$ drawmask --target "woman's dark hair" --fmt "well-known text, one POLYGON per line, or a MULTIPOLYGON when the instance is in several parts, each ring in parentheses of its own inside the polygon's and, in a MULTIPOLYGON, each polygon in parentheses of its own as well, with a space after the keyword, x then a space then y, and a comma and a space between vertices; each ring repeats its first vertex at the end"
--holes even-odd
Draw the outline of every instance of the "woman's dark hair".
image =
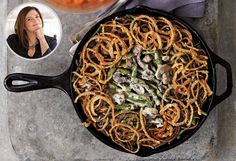
POLYGON ((19 13, 16 20, 14 28, 15 30, 15 32, 18 36, 22 45, 24 46, 22 47, 28 48, 28 41, 27 34, 25 28, 25 20, 26 16, 31 10, 35 10, 39 15, 42 22, 42 26, 44 25, 42 16, 39 10, 35 7, 31 6, 26 6, 28 7, 23 8, 19 13))

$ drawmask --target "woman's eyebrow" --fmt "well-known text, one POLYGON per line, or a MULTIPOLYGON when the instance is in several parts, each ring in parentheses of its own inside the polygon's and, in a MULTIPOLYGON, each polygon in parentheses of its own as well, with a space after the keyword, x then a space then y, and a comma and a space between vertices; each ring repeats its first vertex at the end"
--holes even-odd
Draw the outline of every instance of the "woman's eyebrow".
POLYGON ((39 14, 35 14, 35 15, 26 16, 25 18, 27 19, 28 18, 32 18, 36 16, 39 16, 39 14))

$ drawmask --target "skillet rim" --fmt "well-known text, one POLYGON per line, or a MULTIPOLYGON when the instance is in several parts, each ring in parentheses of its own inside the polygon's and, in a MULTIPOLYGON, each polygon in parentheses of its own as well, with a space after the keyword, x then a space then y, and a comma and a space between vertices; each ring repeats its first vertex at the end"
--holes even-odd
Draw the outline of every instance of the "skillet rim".
MULTIPOLYGON (((206 100, 202 108, 207 112, 207 116, 201 116, 198 125, 194 129, 184 132, 179 139, 175 139, 169 143, 160 146, 155 149, 148 148, 144 147, 141 147, 138 153, 131 153, 139 156, 144 157, 149 156, 153 154, 162 152, 173 148, 183 143, 194 135, 199 129, 205 121, 209 114, 212 108, 213 103, 216 90, 216 73, 215 68, 212 61, 212 57, 214 57, 214 53, 210 49, 198 32, 190 25, 184 20, 178 17, 177 17, 170 13, 157 9, 150 8, 145 6, 137 6, 127 10, 123 10, 115 13, 103 19, 91 28, 81 40, 81 41, 77 48, 73 57, 71 65, 69 69, 70 77, 70 81, 71 97, 75 109, 77 114, 82 122, 85 122, 87 118, 84 113, 82 107, 79 103, 74 103, 75 98, 76 98, 71 81, 73 76, 72 72, 76 70, 76 61, 82 49, 85 44, 93 35, 97 30, 100 25, 101 24, 109 20, 118 16, 123 16, 127 14, 131 14, 135 15, 144 14, 150 16, 157 16, 155 17, 161 16, 165 17, 169 20, 176 20, 180 22, 187 27, 192 34, 194 40, 198 40, 200 43, 202 48, 205 50, 208 57, 208 69, 209 73, 208 84, 214 93, 206 100)), ((90 133, 94 136, 99 140, 110 147, 123 152, 130 153, 115 143, 108 137, 95 129, 93 126, 90 126, 85 129, 88 129, 90 133)))

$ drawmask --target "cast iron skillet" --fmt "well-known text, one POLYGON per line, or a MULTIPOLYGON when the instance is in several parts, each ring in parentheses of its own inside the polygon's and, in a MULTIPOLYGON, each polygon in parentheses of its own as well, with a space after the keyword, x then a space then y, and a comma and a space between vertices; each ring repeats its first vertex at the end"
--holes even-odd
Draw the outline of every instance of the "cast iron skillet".
MULTIPOLYGON (((57 88, 62 90, 69 95, 73 102, 74 107, 78 115, 82 122, 86 121, 87 117, 85 115, 83 111, 80 103, 74 103, 76 96, 71 83, 72 77, 72 72, 76 70, 76 60, 79 59, 79 54, 85 44, 95 32, 101 23, 104 23, 111 19, 115 18, 117 16, 123 16, 127 14, 137 15, 142 14, 153 16, 163 16, 170 20, 176 20, 188 27, 192 34, 195 41, 199 42, 201 46, 206 52, 209 58, 208 62, 209 78, 208 84, 213 91, 213 95, 209 97, 203 106, 203 111, 208 113, 218 104, 228 97, 231 93, 233 84, 232 83, 232 73, 231 69, 230 64, 212 52, 204 41, 198 33, 192 27, 182 20, 174 16, 169 13, 154 9, 149 8, 142 6, 137 6, 135 8, 119 12, 111 15, 102 20, 93 27, 90 30, 81 41, 81 42, 77 48, 70 67, 65 72, 60 75, 56 76, 45 76, 17 73, 11 74, 6 77, 4 83, 5 87, 8 91, 15 92, 19 92, 35 90, 49 88, 57 88), (215 68, 216 64, 223 66, 226 70, 227 76, 226 81, 227 79, 226 90, 220 95, 216 95, 216 73, 215 68), (27 81, 28 83, 21 85, 13 85, 13 81, 20 81, 27 81)), ((147 156, 164 151, 171 149, 182 143, 192 136, 201 126, 204 122, 208 116, 201 116, 198 126, 194 129, 184 132, 179 139, 175 139, 169 144, 165 144, 155 149, 151 149, 146 147, 142 147, 136 155, 141 156, 147 156)), ((114 143, 111 139, 100 132, 97 131, 93 126, 89 126, 87 129, 97 138, 104 143, 111 147, 121 151, 126 152, 123 148, 114 143)))

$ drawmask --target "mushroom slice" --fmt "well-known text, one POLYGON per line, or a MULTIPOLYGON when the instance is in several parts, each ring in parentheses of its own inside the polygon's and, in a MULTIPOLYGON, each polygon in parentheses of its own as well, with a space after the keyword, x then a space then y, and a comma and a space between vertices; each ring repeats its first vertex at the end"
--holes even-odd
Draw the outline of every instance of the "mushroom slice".
POLYGON ((169 56, 162 56, 162 61, 167 62, 171 59, 170 58, 169 56))
POLYGON ((143 62, 147 63, 151 62, 152 58, 150 55, 145 55, 143 59, 142 58, 143 62))
POLYGON ((158 110, 155 108, 150 107, 146 107, 143 111, 142 114, 146 117, 152 118, 152 119, 156 118, 156 117, 158 114, 158 110))
POLYGON ((141 75, 142 79, 149 80, 153 80, 154 76, 154 74, 151 70, 147 69, 148 70, 144 70, 142 73, 142 77, 141 75))
POLYGON ((168 84, 172 81, 171 80, 173 74, 173 70, 169 65, 165 64, 163 65, 159 65, 156 73, 155 74, 155 75, 158 80, 162 80, 163 84, 168 84))
POLYGON ((144 86, 143 88, 140 84, 130 84, 130 87, 138 94, 143 95, 145 92, 144 86))
POLYGON ((122 93, 115 93, 112 97, 114 101, 115 102, 120 105, 125 102, 125 95, 122 93))
POLYGON ((133 50, 134 55, 141 54, 142 50, 142 48, 140 46, 136 45, 134 46, 132 52, 133 50))
POLYGON ((164 73, 162 76, 162 83, 166 85, 171 83, 171 77, 168 73, 164 73))
POLYGON ((155 124, 157 128, 163 127, 163 119, 161 118, 157 118, 155 119, 150 121, 150 123, 155 124))
POLYGON ((136 57, 137 63, 141 68, 145 70, 146 69, 148 69, 148 64, 144 63, 141 59, 141 53, 139 53, 139 55, 138 53, 136 57))
POLYGON ((130 78, 129 80, 126 76, 124 76, 119 72, 115 72, 113 75, 113 80, 118 83, 123 83, 130 82, 130 78))

